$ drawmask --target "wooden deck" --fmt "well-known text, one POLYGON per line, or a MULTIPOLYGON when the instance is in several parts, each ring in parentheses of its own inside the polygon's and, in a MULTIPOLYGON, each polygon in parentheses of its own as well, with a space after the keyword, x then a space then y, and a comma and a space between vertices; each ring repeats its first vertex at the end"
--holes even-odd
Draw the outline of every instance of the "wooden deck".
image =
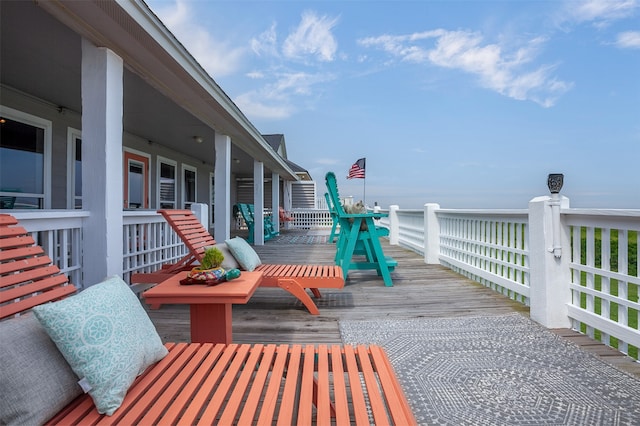
MULTIPOLYGON (((247 305, 235 305, 233 312, 233 339, 238 343, 341 343, 338 321, 344 319, 416 318, 421 317, 444 318, 451 317, 497 315, 514 312, 529 316, 528 308, 439 265, 426 265, 421 256, 411 251, 390 244, 383 238, 383 250, 398 261, 398 266, 392 274, 394 287, 385 287, 381 279, 372 271, 359 271, 351 272, 344 289, 335 291, 329 290, 323 291, 323 298, 316 301, 320 311, 320 316, 312 316, 296 298, 280 289, 272 288, 259 288, 247 305)), ((335 244, 300 244, 282 243, 287 238, 277 238, 255 248, 264 263, 319 263, 332 264, 335 251, 335 244)), ((183 342, 189 341, 189 312, 187 306, 165 305, 161 309, 148 311, 163 341, 183 342)), ((640 363, 583 335, 567 329, 552 330, 581 346, 584 350, 595 353, 606 361, 640 378, 640 363)))

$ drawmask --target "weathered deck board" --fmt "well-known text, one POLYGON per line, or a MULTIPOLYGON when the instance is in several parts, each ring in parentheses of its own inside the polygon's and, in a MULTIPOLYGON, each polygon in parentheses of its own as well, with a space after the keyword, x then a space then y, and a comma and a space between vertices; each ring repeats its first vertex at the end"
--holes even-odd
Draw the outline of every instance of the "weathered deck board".
MULTIPOLYGON (((320 316, 310 315, 304 306, 293 296, 277 288, 259 288, 247 305, 234 305, 233 326, 234 341, 240 343, 341 343, 338 325, 339 319, 367 319, 392 318, 397 319, 422 317, 443 318, 450 317, 496 315, 518 312, 528 316, 528 308, 439 265, 426 265, 418 254, 390 244, 383 238, 383 247, 386 253, 398 261, 398 266, 392 274, 394 287, 386 287, 374 271, 352 271, 344 289, 336 291, 322 291, 323 298, 316 301, 320 311, 320 316)), ((255 247, 264 263, 321 263, 332 264, 336 246, 331 244, 281 244, 277 239, 255 247)), ((170 305, 149 313, 164 341, 189 341, 189 312, 186 306, 170 305)), ((618 352, 574 331, 564 329, 554 331, 623 370, 640 377, 640 364, 618 352)))

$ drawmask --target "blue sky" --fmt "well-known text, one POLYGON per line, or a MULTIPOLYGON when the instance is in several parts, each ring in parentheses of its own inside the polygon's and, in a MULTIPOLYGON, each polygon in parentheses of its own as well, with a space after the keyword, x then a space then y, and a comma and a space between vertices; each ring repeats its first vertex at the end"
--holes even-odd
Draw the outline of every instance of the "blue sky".
POLYGON ((419 208, 429 201, 446 208, 525 208, 533 197, 548 194, 546 180, 548 173, 565 173, 563 194, 571 199, 571 207, 640 209, 640 0, 506 1, 240 1, 147 0, 151 8, 263 134, 284 133, 289 159, 307 169, 324 193, 324 174, 333 170, 338 177, 341 194, 385 207, 396 203, 402 208, 419 208), (360 157, 367 157, 366 179, 345 180, 349 167, 360 157))

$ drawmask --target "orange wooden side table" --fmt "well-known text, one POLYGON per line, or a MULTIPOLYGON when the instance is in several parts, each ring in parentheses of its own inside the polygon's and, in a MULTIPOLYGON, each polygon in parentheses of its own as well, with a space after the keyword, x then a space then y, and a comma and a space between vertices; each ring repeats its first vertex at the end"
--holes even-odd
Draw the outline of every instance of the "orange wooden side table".
POLYGON ((177 304, 190 304, 190 317, 191 341, 201 343, 232 343, 232 304, 246 304, 262 280, 262 272, 252 272, 242 271, 241 276, 234 280, 213 286, 195 285, 180 285, 180 280, 184 279, 188 271, 178 273, 143 293, 143 297, 148 305, 177 304))

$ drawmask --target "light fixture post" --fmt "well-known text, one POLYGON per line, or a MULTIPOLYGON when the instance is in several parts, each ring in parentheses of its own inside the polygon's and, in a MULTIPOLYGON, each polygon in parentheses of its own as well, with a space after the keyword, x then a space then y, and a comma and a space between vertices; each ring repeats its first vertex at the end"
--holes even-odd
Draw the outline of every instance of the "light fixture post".
POLYGON ((553 253, 556 258, 560 258, 562 255, 562 249, 560 241, 560 212, 561 198, 560 194, 563 184, 563 174, 549 174, 547 183, 551 196, 549 203, 552 210, 553 246, 548 249, 549 251, 553 253))

